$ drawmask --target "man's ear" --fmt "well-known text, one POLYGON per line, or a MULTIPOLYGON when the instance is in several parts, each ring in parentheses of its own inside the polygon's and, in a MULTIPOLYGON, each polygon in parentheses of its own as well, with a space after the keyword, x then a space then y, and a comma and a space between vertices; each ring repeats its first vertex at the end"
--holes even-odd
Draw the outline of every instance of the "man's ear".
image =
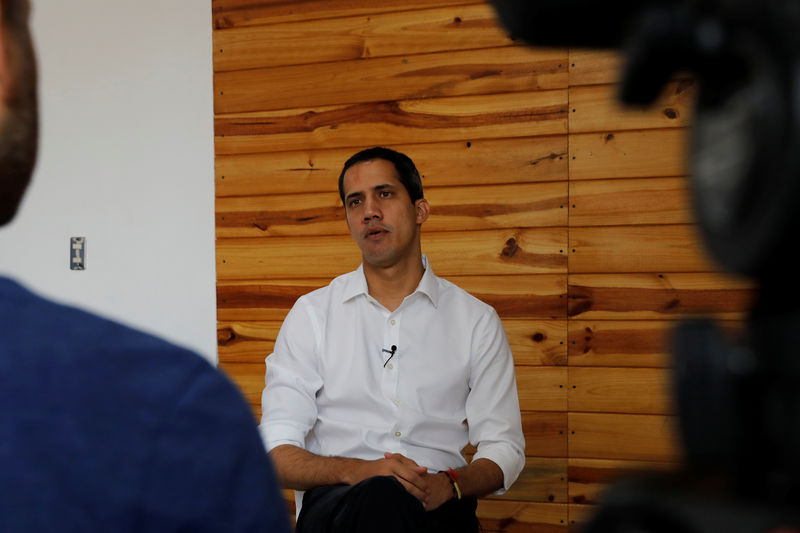
POLYGON ((430 205, 425 198, 421 198, 415 201, 416 219, 416 224, 421 224, 425 222, 428 218, 430 213, 430 205))

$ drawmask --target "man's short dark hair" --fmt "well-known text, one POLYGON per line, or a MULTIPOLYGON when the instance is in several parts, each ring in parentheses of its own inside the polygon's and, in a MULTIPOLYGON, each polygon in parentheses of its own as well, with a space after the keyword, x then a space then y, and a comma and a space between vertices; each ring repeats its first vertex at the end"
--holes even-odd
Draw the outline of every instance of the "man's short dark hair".
POLYGON ((343 184, 344 176, 348 169, 359 163, 378 159, 382 159, 391 162, 394 166, 398 174, 399 179, 407 191, 412 203, 419 199, 423 198, 423 189, 420 175, 414 163, 407 155, 391 149, 383 147, 375 147, 363 150, 350 157, 345 163, 339 177, 338 185, 340 197, 344 204, 345 199, 344 186, 343 184))

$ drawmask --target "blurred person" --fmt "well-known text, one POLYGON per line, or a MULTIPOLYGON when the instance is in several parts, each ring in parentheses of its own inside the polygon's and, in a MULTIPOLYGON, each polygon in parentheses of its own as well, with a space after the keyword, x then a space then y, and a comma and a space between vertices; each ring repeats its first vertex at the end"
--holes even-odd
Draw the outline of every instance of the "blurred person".
MULTIPOLYGON (((0 277, 0 401, 0 532, 217 532, 289 532, 288 517, 271 463, 265 455, 251 410, 233 384, 200 356, 101 317, 39 297, 8 278, 0 277)), ((37 148, 37 112, 36 67, 29 27, 30 6, 28 0, 0 0, 0 225, 12 220, 33 171, 37 148)))
POLYGON ((430 212, 417 168, 408 156, 380 146, 356 153, 345 164, 339 178, 339 190, 350 234, 361 250, 362 264, 356 271, 337 277, 327 286, 300 297, 286 318, 266 364, 266 386, 262 394, 262 433, 284 487, 305 492, 298 496, 298 533, 477 532, 480 527, 476 514, 477 498, 510 488, 524 466, 524 443, 512 355, 501 321, 493 308, 435 274, 420 246, 420 231, 430 212), (469 464, 460 452, 470 442, 478 449, 469 464))

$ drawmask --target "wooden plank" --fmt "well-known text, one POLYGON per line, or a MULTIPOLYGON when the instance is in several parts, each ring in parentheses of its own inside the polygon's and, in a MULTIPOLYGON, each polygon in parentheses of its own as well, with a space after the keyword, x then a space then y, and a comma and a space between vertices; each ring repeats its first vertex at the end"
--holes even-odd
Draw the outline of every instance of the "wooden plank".
POLYGON ((235 115, 219 116, 215 121, 215 149, 217 155, 308 150, 348 147, 363 148, 366 142, 370 145, 383 145, 438 142, 460 140, 468 142, 476 138, 502 138, 565 134, 567 129, 567 90, 554 90, 497 95, 483 95, 365 103, 309 109, 305 108, 235 115))
POLYGON ((533 51, 525 47, 512 46, 507 47, 378 58, 314 64, 312 69, 305 64, 215 73, 214 79, 215 90, 214 109, 216 114, 224 114, 336 105, 451 96, 458 96, 559 89, 567 88, 566 52, 555 49, 533 51))
MULTIPOLYGON (((407 154, 413 159, 422 176, 425 188, 461 185, 489 185, 509 183, 530 183, 544 181, 567 180, 567 135, 560 136, 478 140, 421 144, 394 145, 390 147, 407 154)), ((357 150, 352 148, 323 150, 309 149, 294 151, 238 155, 219 155, 216 159, 216 197, 229 196, 326 192, 336 191, 338 176, 345 161, 357 150)))
POLYGON ((569 279, 568 316, 586 319, 680 319, 700 315, 713 315, 719 318, 739 319, 748 310, 754 299, 754 286, 751 282, 725 274, 697 273, 663 273, 659 274, 571 274, 569 279))
POLYGON ((713 272, 719 270, 705 250, 703 243, 694 226, 688 225, 650 225, 646 226, 585 227, 570 227, 569 273, 612 272, 713 272))
MULTIPOLYGON (((517 365, 563 365, 567 363, 566 328, 566 320, 558 321, 521 319, 504 319, 503 324, 517 365)), ((278 321, 219 321, 217 327, 219 361, 227 363, 261 363, 267 355, 273 351, 276 338, 282 323, 278 321)))
MULTIPOLYGON (((431 205, 431 215, 424 225, 425 232, 480 230, 484 229, 567 226, 567 181, 511 185, 428 188, 425 194, 431 205)), ((337 235, 350 235, 345 220, 345 211, 337 192, 306 194, 218 198, 216 202, 216 238, 237 237, 337 235)))
POLYGON ((540 274, 538 275, 501 275, 479 276, 446 276, 448 280, 454 283, 474 296, 495 308, 501 318, 563 319, 566 312, 566 276, 559 274, 540 274))
POLYGON ((540 411, 567 411, 567 385, 568 381, 567 368, 556 366, 552 367, 542 366, 516 366, 516 372, 517 386, 521 410, 540 411))
MULTIPOLYGON (((520 409, 527 411, 567 411, 567 367, 547 367, 521 366, 516 368, 520 409)), ((251 404, 258 404, 261 400, 261 392, 264 388, 264 375, 265 367, 263 363, 221 363, 220 367, 233 379, 251 404)))
POLYGON ((308 20, 263 26, 244 27, 213 32, 213 59, 215 72, 358 59, 507 46, 514 44, 505 31, 498 25, 494 11, 489 3, 388 13, 380 13, 332 19, 308 20))
POLYGON ((468 0, 404 0, 402 4, 376 2, 369 0, 349 0, 345 2, 338 0, 212 0, 212 10, 214 17, 214 27, 219 29, 305 20, 321 20, 329 18, 396 12, 411 9, 472 3, 468 0))
POLYGON ((566 320, 540 320, 504 318, 503 323, 515 361, 516 365, 563 365, 567 364, 566 320))
POLYGON ((587 413, 570 412, 568 416, 569 426, 569 458, 615 459, 678 462, 681 456, 675 417, 659 415, 587 413))
POLYGON ((692 80, 678 80, 666 85, 657 101, 646 107, 620 103, 618 92, 620 88, 618 85, 604 85, 571 87, 569 92, 570 112, 570 133, 651 129, 677 127, 687 127, 691 125, 693 107, 696 96, 696 83, 692 80))
POLYGON ((570 367, 568 371, 569 382, 568 393, 568 411, 619 413, 656 414, 673 414, 672 397, 672 375, 670 369, 652 368, 642 368, 570 367))
POLYGON ((281 326, 281 321, 275 320, 271 321, 218 321, 217 326, 217 332, 218 358, 221 363, 233 363, 237 362, 256 363, 262 362, 273 350, 275 341, 281 326))
POLYGON ((569 522, 568 533, 580 533, 584 530, 585 524, 591 520, 598 506, 594 505, 574 504, 568 504, 568 510, 569 522))
POLYGON ((569 502, 579 504, 598 504, 604 492, 615 482, 636 477, 676 470, 680 466, 676 463, 637 461, 605 460, 574 458, 569 458, 568 463, 568 480, 569 502))
POLYGON ((568 446, 568 427, 567 413, 563 412, 522 411, 522 426, 526 441, 525 456, 546 457, 555 457, 562 458, 567 456, 568 446))
POLYGON ((531 502, 521 501, 508 501, 481 499, 478 503, 477 514, 484 532, 511 533, 565 533, 568 519, 567 508, 565 504, 531 502))
POLYGON ((684 176, 688 174, 688 147, 687 130, 678 128, 667 129, 597 133, 571 134, 570 139, 570 179, 593 179, 635 177, 657 177, 684 176))
MULTIPOLYGON (((566 230, 562 228, 538 228, 532 229, 428 233, 422 234, 422 248, 431 260, 437 274, 444 276, 465 275, 522 274, 566 272, 566 230)), ((360 251, 349 236, 243 238, 239 239, 221 239, 217 241, 217 280, 245 279, 330 277, 353 270, 360 265, 360 251)))
POLYGON ((681 177, 669 178, 618 179, 573 181, 569 185, 570 212, 569 217, 571 226, 600 226, 666 224, 688 224, 694 221, 688 190, 688 179, 681 177))
MULTIPOLYGON (((449 280, 495 308, 502 319, 564 319, 566 312, 566 276, 559 274, 535 274, 528 275, 446 276, 449 280)), ((299 279, 273 279, 258 281, 219 281, 217 286, 218 321, 282 320, 297 299, 302 295, 330 282, 332 276, 325 278, 299 279)), ((542 338, 543 350, 553 353, 554 364, 564 356, 558 351, 542 338)), ((538 332, 548 336, 547 330, 538 330, 531 333, 532 339, 538 332)), ((527 355, 529 359, 537 356, 527 355)), ((432 266, 437 269, 435 262, 432 266)))
POLYGON ((567 460, 562 458, 548 458, 526 457, 525 467, 511 489, 502 495, 492 495, 487 497, 488 500, 517 500, 535 502, 566 503, 568 498, 567 471, 567 460))
POLYGON ((665 368, 670 366, 669 342, 675 321, 656 320, 632 321, 591 321, 573 320, 569 322, 568 362, 569 366, 648 367, 656 367, 665 368))
MULTIPOLYGON (((262 392, 265 386, 265 370, 266 368, 264 363, 226 363, 220 362, 218 368, 226 374, 237 386, 255 412, 255 406, 260 406, 262 392)), ((260 416, 260 408, 257 415, 260 416)))
POLYGON ((221 321, 234 321, 267 320, 282 321, 297 299, 304 294, 329 283, 332 277, 302 280, 298 279, 283 280, 275 279, 253 282, 229 281, 217 281, 217 318, 221 321))
MULTIPOLYGON (((525 437, 525 455, 531 457, 549 457, 562 458, 567 455, 567 412, 529 411, 521 410, 523 432, 525 437)), ((468 444, 462 452, 467 461, 471 461, 473 456, 476 452, 476 448, 468 444)))
POLYGON ((572 48, 569 51, 569 86, 573 86, 617 83, 620 79, 624 58, 623 54, 616 50, 603 50, 572 48))
MULTIPOLYGON (((676 322, 667 320, 611 321, 591 321, 571 320, 569 324, 568 362, 569 366, 606 367, 637 367, 666 368, 671 366, 670 348, 672 336, 676 322)), ((717 325, 730 337, 732 342, 740 342, 746 323, 742 320, 717 321, 717 325)))

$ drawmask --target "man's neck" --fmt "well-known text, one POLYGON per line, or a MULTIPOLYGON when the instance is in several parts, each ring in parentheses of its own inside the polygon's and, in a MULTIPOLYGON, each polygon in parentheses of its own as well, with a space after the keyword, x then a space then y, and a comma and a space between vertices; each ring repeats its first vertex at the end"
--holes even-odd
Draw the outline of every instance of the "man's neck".
POLYGON ((387 267, 374 266, 364 262, 364 272, 368 287, 369 294, 390 311, 397 309, 406 297, 415 291, 423 275, 424 271, 421 254, 405 262, 387 267))

